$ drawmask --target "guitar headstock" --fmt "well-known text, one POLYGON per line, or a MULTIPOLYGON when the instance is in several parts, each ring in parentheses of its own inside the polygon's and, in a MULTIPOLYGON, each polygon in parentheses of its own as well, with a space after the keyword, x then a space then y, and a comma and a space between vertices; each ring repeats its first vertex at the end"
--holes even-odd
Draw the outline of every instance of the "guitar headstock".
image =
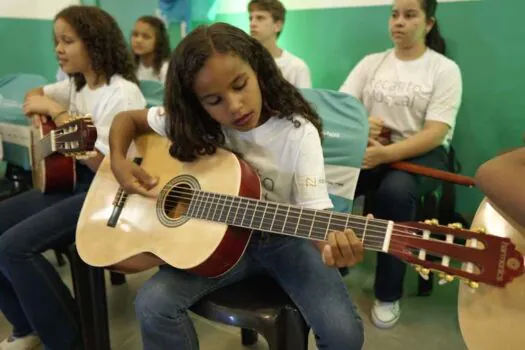
POLYGON ((424 223, 408 222, 394 225, 389 251, 390 254, 394 255, 407 262, 415 265, 418 272, 424 276, 428 275, 430 271, 436 271, 440 273, 442 282, 450 282, 456 277, 463 279, 473 288, 477 288, 479 283, 500 287, 504 286, 525 272, 523 255, 517 249, 510 239, 487 234, 481 229, 471 230, 463 229, 460 224, 453 224, 446 226, 439 225, 435 219, 424 223))
POLYGON ((74 157, 78 159, 88 158, 96 155, 95 144, 97 137, 97 130, 90 115, 84 116, 75 116, 67 122, 57 127, 53 131, 54 145, 53 150, 64 155, 74 157))

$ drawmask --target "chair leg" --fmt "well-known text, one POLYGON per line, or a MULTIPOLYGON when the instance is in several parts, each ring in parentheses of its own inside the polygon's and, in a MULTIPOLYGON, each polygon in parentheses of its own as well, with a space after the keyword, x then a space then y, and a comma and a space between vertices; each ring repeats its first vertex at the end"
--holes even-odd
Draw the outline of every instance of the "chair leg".
POLYGON ((249 329, 242 328, 241 331, 242 346, 249 346, 253 345, 257 342, 258 336, 257 332, 254 331, 249 329))
POLYGON ((95 350, 110 350, 109 326, 106 295, 105 288, 104 269, 94 268, 84 263, 79 256, 75 245, 72 245, 69 250, 75 295, 75 299, 79 310, 80 321, 84 346, 84 349, 95 350))
POLYGON ((65 261, 63 256, 61 252, 59 250, 55 249, 54 251, 58 266, 61 267, 65 265, 65 261))
POLYGON ((308 350, 308 338, 310 327, 306 322, 302 315, 296 308, 292 310, 286 310, 285 314, 285 327, 279 331, 286 340, 284 349, 289 350, 308 350))
POLYGON ((428 280, 426 280, 420 276, 418 274, 418 296, 430 296, 432 293, 433 287, 433 283, 434 275, 432 271, 431 273, 430 271, 428 280))
POLYGON ((126 279, 125 275, 120 273, 114 272, 110 272, 110 276, 111 284, 114 285, 121 285, 125 283, 126 283, 126 279))
POLYGON ((293 310, 287 309, 280 316, 277 324, 268 329, 264 332, 261 333, 267 341, 269 346, 269 350, 308 350, 308 336, 310 328, 298 310, 293 310))

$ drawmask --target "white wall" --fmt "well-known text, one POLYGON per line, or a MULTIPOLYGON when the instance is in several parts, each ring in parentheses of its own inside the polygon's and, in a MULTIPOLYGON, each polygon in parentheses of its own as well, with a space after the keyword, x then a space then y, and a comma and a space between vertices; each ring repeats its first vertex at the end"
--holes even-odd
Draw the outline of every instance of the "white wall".
POLYGON ((0 17, 9 18, 41 19, 53 19, 56 14, 62 9, 70 5, 80 4, 80 0, 0 0, 0 17))
MULTIPOLYGON (((281 0, 285 6, 287 10, 313 9, 322 8, 333 8, 352 7, 375 6, 389 5, 392 4, 393 0, 281 0)), ((246 11, 248 0, 218 0, 219 2, 218 13, 226 14, 227 13, 241 13, 246 11)), ((439 2, 454 2, 477 1, 481 0, 439 0, 439 2)))

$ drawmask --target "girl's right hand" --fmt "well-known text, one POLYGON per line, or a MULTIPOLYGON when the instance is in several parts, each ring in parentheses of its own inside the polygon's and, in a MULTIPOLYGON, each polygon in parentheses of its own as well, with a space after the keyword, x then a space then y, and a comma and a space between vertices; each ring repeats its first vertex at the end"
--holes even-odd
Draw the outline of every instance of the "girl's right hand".
POLYGON ((140 194, 147 197, 156 197, 157 194, 149 191, 158 184, 158 179, 151 176, 143 169, 139 166, 126 158, 114 158, 111 159, 111 168, 114 175, 125 192, 129 194, 140 194))
POLYGON ((370 118, 369 116, 369 138, 376 140, 382 132, 384 122, 379 118, 371 116, 370 118))
POLYGON ((31 121, 33 126, 37 128, 41 126, 43 124, 48 123, 46 122, 50 119, 46 116, 38 114, 35 114, 31 116, 31 121))

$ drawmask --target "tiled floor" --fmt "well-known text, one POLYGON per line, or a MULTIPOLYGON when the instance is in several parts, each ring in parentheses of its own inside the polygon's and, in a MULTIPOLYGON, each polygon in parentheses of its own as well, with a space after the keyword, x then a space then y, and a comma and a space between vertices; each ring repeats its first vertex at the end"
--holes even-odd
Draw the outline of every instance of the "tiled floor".
MULTIPOLYGON (((460 334, 457 318, 457 282, 441 287, 436 285, 433 295, 427 298, 416 297, 416 273, 409 270, 406 280, 406 296, 402 302, 402 316, 400 321, 392 330, 379 330, 370 323, 369 311, 373 301, 371 289, 373 281, 373 273, 374 255, 367 255, 365 262, 354 269, 346 279, 350 292, 362 315, 365 325, 366 338, 364 349, 370 349, 459 350, 466 349, 460 334)), ((138 288, 152 273, 145 273, 136 275, 128 276, 126 284, 119 286, 107 286, 110 319, 112 350, 137 350, 142 349, 138 327, 133 310, 133 299, 138 288)), ((245 349, 240 343, 240 333, 238 329, 214 323, 194 315, 194 319, 202 350, 238 350, 245 349)), ((0 335, 2 339, 10 333, 10 327, 0 313, 0 335)), ((70 284, 69 266, 58 268, 64 279, 70 284)), ((249 349, 258 350, 269 349, 263 339, 259 336, 259 343, 249 349)), ((309 350, 316 349, 312 335, 310 335, 309 350)), ((55 262, 51 254, 45 255, 55 262)))

